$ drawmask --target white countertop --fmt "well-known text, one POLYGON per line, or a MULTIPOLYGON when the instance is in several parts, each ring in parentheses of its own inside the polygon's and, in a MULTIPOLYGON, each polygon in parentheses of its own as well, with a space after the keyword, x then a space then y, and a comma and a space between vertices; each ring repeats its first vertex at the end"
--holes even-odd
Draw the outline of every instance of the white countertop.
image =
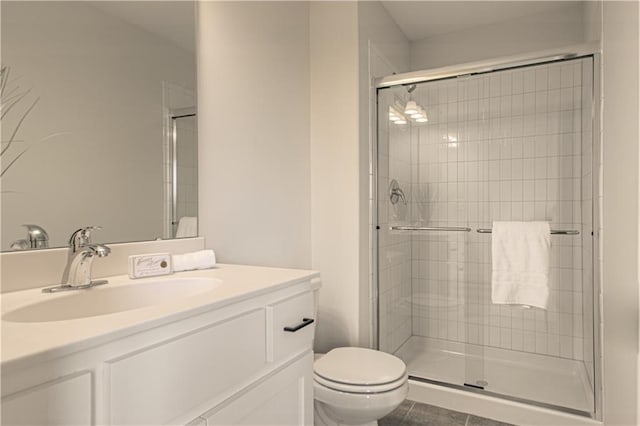
MULTIPOLYGON (((23 362, 36 362, 54 358, 99 345, 131 334, 239 301, 251 297, 319 277, 319 273, 315 271, 219 264, 214 269, 176 273, 168 276, 131 280, 125 275, 109 277, 109 284, 88 290, 77 290, 54 294, 42 293, 40 288, 1 294, 2 314, 54 297, 61 297, 81 291, 92 291, 116 285, 134 285, 148 281, 166 278, 193 277, 212 278, 222 282, 214 289, 203 293, 169 302, 116 313, 75 319, 44 322, 14 322, 5 320, 1 320, 1 360, 3 368, 19 367, 23 362)), ((314 285, 319 288, 319 282, 314 285)))

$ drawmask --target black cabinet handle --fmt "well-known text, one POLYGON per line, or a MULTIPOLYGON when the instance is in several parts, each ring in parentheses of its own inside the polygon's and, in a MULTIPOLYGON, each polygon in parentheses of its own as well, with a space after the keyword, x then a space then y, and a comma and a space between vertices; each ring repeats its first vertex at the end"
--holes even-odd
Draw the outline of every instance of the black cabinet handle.
POLYGON ((284 331, 289 332, 295 332, 313 323, 315 319, 307 318, 303 318, 301 323, 297 325, 292 327, 290 326, 284 327, 284 331))

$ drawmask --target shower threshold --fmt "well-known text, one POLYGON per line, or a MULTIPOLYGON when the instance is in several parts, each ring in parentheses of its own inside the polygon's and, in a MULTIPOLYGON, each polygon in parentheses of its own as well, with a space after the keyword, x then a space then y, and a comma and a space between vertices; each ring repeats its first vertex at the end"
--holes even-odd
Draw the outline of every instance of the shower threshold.
POLYGON ((593 394, 583 362, 563 358, 495 348, 474 346, 474 354, 468 355, 465 350, 472 345, 438 339, 416 336, 412 336, 394 353, 407 364, 408 372, 412 379, 482 393, 489 396, 494 396, 585 416, 590 416, 594 408, 593 394), (468 379, 472 384, 479 380, 487 382, 483 390, 463 385, 468 379))

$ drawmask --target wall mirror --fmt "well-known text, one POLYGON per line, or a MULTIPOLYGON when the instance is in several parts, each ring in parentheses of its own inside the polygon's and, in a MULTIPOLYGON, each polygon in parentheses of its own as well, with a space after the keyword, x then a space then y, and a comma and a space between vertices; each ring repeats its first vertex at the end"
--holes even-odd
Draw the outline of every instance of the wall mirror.
POLYGON ((191 1, 1 1, 2 110, 1 203, 2 251, 32 247, 24 225, 36 225, 47 231, 49 248, 66 246, 70 234, 79 227, 97 225, 103 229, 93 235, 96 242, 127 242, 193 236, 197 235, 197 166, 195 4, 191 1))

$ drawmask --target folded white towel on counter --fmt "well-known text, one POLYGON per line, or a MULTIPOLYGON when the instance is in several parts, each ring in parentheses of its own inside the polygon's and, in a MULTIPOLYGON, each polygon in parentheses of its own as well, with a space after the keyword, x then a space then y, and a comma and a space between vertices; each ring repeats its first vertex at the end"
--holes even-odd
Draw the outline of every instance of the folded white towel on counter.
POLYGON ((492 230, 492 302, 496 304, 513 304, 531 306, 546 309, 549 295, 549 260, 551 243, 550 232, 550 226, 548 222, 494 222, 492 230))
POLYGON ((175 238, 197 237, 197 217, 191 217, 185 216, 180 218, 176 232, 175 238))
POLYGON ((213 268, 216 264, 216 258, 213 250, 208 249, 195 252, 183 254, 175 255, 172 256, 173 266, 173 272, 193 270, 206 269, 213 268))

